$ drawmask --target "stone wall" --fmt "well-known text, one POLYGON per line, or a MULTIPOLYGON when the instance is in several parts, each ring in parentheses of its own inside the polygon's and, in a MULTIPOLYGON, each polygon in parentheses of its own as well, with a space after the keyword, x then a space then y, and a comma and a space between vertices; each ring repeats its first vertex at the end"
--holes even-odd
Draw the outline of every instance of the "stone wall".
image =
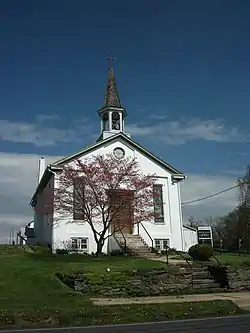
POLYGON ((234 268, 230 266, 227 266, 228 275, 229 288, 235 290, 235 291, 246 290, 250 290, 250 268, 246 267, 240 267, 234 268))
POLYGON ((132 297, 145 296, 155 296, 177 294, 190 290, 191 282, 191 278, 190 273, 182 272, 178 269, 170 270, 166 269, 157 269, 153 270, 135 270, 132 275, 127 277, 125 281, 120 280, 120 282, 107 279, 107 277, 103 276, 97 284, 89 279, 87 274, 82 271, 76 272, 71 275, 57 273, 57 277, 65 284, 69 287, 84 294, 95 296, 116 297, 124 297, 128 296, 132 297))

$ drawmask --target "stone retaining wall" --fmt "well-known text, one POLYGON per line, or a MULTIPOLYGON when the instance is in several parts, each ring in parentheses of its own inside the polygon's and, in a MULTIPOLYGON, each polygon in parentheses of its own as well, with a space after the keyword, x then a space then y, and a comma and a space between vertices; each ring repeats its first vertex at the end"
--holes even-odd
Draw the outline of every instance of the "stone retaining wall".
POLYGON ((229 288, 235 290, 235 291, 246 290, 250 290, 250 268, 246 267, 242 267, 234 268, 230 266, 227 266, 227 270, 228 272, 227 277, 228 275, 229 288))
POLYGON ((141 270, 135 271, 133 275, 128 277, 126 281, 114 284, 112 281, 103 283, 93 284, 83 272, 76 272, 72 275, 66 275, 57 273, 57 277, 65 284, 69 287, 84 294, 95 296, 112 297, 124 297, 128 296, 132 297, 147 296, 153 296, 168 295, 185 292, 190 289, 191 280, 190 273, 182 272, 179 269, 170 271, 162 269, 161 270, 139 271, 141 270))

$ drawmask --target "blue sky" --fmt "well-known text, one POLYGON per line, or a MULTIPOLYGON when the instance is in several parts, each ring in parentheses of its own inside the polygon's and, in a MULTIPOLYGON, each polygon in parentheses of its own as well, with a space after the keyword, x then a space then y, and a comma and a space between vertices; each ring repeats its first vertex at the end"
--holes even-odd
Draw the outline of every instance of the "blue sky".
MULTIPOLYGON (((218 189, 232 184, 236 176, 240 176, 249 162, 250 82, 250 43, 249 39, 250 23, 250 2, 246 0, 188 0, 160 0, 94 1, 68 0, 1 0, 0 5, 1 14, 0 33, 1 46, 0 61, 0 154, 4 157, 49 155, 54 156, 68 155, 83 148, 98 137, 100 124, 96 110, 102 106, 108 67, 107 57, 110 51, 116 57, 115 68, 120 97, 128 112, 127 127, 132 133, 134 139, 177 168, 189 175, 211 179, 217 184, 220 179, 227 179, 218 189)), ((188 194, 184 199, 192 199, 205 193, 196 191, 188 194)), ((208 187, 206 193, 217 189, 208 187)), ((205 183, 199 183, 203 189, 205 183)))

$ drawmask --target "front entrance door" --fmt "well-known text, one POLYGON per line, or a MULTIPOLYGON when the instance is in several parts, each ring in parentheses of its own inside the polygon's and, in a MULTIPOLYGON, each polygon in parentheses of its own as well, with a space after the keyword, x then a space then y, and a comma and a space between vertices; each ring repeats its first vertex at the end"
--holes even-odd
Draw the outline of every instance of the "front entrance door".
POLYGON ((117 209, 116 214, 115 212, 114 217, 111 226, 111 230, 117 232, 122 231, 122 233, 127 234, 132 234, 133 232, 133 214, 132 209, 133 191, 127 190, 117 190, 114 192, 116 193, 112 195, 112 200, 114 204, 115 209, 117 209))

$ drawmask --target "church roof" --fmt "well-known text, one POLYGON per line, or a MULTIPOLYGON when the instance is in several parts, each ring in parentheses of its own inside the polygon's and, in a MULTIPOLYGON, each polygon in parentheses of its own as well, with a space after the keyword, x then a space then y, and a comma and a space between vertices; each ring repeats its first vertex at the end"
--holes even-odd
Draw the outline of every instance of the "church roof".
POLYGON ((183 227, 192 231, 196 231, 197 233, 197 229, 188 225, 183 225, 183 227))
POLYGON ((117 139, 121 139, 156 163, 169 172, 173 176, 175 176, 177 180, 185 179, 185 175, 181 172, 170 165, 137 143, 126 135, 122 132, 111 136, 103 140, 97 142, 76 153, 59 160, 58 160, 51 164, 47 166, 47 167, 40 182, 37 187, 35 192, 30 202, 31 206, 34 206, 36 203, 37 194, 41 188, 43 188, 48 182, 53 172, 60 172, 65 164, 77 158, 97 149, 103 145, 108 144, 106 143, 111 143, 117 139))
POLYGON ((120 133, 111 136, 103 140, 99 141, 92 145, 87 147, 79 152, 64 158, 57 161, 52 164, 53 166, 58 167, 63 166, 64 164, 69 162, 75 159, 96 149, 109 142, 115 141, 116 139, 120 138, 131 146, 136 149, 162 167, 173 175, 177 175, 185 177, 184 176, 184 174, 167 163, 137 143, 126 135, 124 133, 120 132, 120 133))

